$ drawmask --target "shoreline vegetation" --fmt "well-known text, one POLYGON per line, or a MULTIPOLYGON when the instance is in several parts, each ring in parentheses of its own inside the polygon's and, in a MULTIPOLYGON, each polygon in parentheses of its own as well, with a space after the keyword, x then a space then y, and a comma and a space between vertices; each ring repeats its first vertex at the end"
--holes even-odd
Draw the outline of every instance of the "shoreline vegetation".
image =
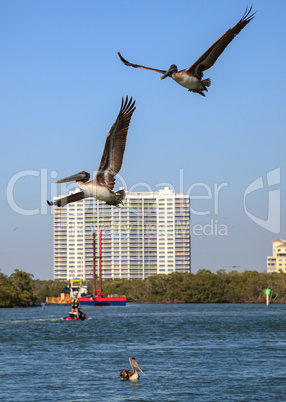
MULTIPOLYGON (((143 280, 137 279, 129 280, 125 279, 105 280, 102 285, 104 296, 111 295, 126 296, 127 302, 140 303, 265 303, 265 289, 270 287, 271 291, 270 303, 286 303, 286 273, 260 273, 256 271, 247 271, 242 272, 219 270, 215 273, 209 270, 201 269, 196 274, 190 273, 172 273, 168 275, 154 275, 143 280)), ((36 306, 46 301, 46 297, 57 297, 68 282, 56 280, 34 280, 33 275, 17 269, 9 277, 0 272, 0 307, 12 307, 17 306, 21 307, 36 306)), ((92 281, 87 281, 88 291, 92 294, 92 281)))

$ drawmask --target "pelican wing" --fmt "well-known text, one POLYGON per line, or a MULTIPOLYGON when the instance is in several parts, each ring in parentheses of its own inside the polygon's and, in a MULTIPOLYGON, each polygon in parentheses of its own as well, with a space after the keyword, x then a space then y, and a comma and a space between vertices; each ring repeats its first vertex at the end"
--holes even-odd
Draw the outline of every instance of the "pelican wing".
POLYGON ((163 74, 166 73, 167 70, 161 70, 153 68, 143 66, 135 64, 129 62, 121 56, 120 52, 118 52, 118 54, 122 62, 127 66, 131 66, 131 67, 143 69, 148 70, 155 71, 163 74))
POLYGON ((86 197, 83 191, 82 191, 71 194, 70 194, 60 198, 53 202, 48 202, 49 205, 54 205, 59 207, 63 207, 68 204, 72 202, 75 202, 83 199, 86 198, 86 197))
POLYGON ((200 79, 203 77, 203 71, 209 69, 215 63, 217 59, 229 44, 234 38, 254 17, 255 13, 251 14, 252 5, 248 11, 247 7, 243 16, 239 22, 234 26, 224 33, 194 64, 190 67, 184 70, 200 79))
POLYGON ((104 150, 97 174, 94 180, 97 184, 105 186, 110 190, 113 189, 115 182, 114 176, 120 171, 126 144, 127 133, 132 115, 135 109, 135 101, 132 103, 132 96, 129 102, 127 95, 124 103, 123 97, 120 111, 115 122, 111 128, 107 136, 104 150))

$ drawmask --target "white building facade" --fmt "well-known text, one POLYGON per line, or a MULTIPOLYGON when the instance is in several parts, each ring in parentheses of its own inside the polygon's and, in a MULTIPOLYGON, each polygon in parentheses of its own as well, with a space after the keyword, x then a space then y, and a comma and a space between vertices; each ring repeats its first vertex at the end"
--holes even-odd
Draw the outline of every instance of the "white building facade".
MULTIPOLYGON (((178 194, 166 187, 154 193, 141 192, 127 193, 122 207, 118 208, 110 206, 93 198, 89 198, 68 205, 62 208, 54 207, 54 279, 67 280, 77 277, 86 280, 93 279, 93 233, 96 233, 96 254, 98 257, 98 232, 100 228, 102 235, 102 279, 109 279, 123 278, 128 279, 142 279, 155 274, 168 274, 172 272, 189 272, 191 267, 190 234, 190 200, 188 195, 178 194)), ((98 260, 96 260, 96 273, 98 276, 98 260)))

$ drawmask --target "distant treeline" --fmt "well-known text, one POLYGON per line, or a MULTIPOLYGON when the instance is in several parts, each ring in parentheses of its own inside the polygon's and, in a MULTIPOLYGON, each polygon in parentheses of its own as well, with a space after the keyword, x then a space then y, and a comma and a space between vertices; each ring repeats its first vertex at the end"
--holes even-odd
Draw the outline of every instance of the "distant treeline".
MULTIPOLYGON (((143 303, 265 303, 264 289, 271 288, 271 302, 281 303, 286 301, 286 274, 282 273, 276 274, 259 273, 255 271, 245 271, 241 273, 234 271, 228 273, 221 269, 215 273, 208 270, 200 270, 196 274, 188 273, 174 273, 167 275, 155 275, 142 280, 129 280, 123 279, 103 281, 103 295, 125 295, 128 302, 143 303)), ((46 297, 56 297, 69 282, 63 281, 51 281, 34 280, 32 275, 16 269, 10 277, 0 273, 0 307, 25 306, 33 306, 45 301, 46 297)), ((88 291, 92 294, 92 281, 88 281, 88 291)))
POLYGON ((16 269, 13 274, 9 277, 0 272, 0 307, 27 306, 34 306, 37 302, 37 298, 33 290, 33 286, 32 275, 26 273, 17 269, 16 269))
POLYGON ((174 273, 167 275, 157 275, 151 276, 143 280, 112 280, 105 281, 103 285, 105 294, 111 294, 126 295, 128 301, 142 303, 265 303, 265 288, 271 288, 271 302, 286 302, 286 274, 281 273, 277 274, 258 273, 257 271, 245 271, 241 273, 234 271, 227 273, 223 269, 214 273, 209 270, 200 270, 196 274, 188 273, 174 273))

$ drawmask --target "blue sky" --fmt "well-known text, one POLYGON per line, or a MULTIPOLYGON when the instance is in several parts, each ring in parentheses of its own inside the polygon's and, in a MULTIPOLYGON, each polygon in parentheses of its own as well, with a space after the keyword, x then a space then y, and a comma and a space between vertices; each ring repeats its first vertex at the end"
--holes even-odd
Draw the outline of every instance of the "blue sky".
MULTIPOLYGON (((118 113, 122 96, 133 96, 137 106, 131 122, 121 174, 128 189, 150 187, 156 191, 166 182, 178 192, 182 190, 192 196, 192 272, 205 268, 215 271, 219 269, 255 269, 262 272, 266 270, 266 257, 272 253, 272 241, 278 237, 285 238, 285 91, 286 87, 285 68, 286 6, 284 0, 272 2, 261 0, 252 3, 257 15, 231 43, 212 68, 205 72, 204 77, 211 77, 212 84, 205 98, 189 92, 170 79, 159 80, 161 74, 123 66, 117 55, 118 50, 128 61, 166 70, 173 62, 180 69, 188 67, 222 34, 242 17, 247 3, 241 0, 195 1, 85 1, 64 0, 60 1, 2 0, 0 4, 0 63, 1 67, 0 128, 2 141, 0 186, 1 221, 0 269, 9 276, 15 269, 22 269, 41 279, 51 279, 53 275, 53 239, 51 210, 46 208, 45 197, 51 198, 54 176, 62 178, 82 170, 96 171, 102 154, 106 136, 118 113), (15 205, 22 210, 40 210, 33 215, 21 215, 15 205), (254 190, 247 195, 247 189, 254 181, 254 190), (261 177, 263 188, 256 182, 261 177), (11 206, 11 193, 15 204, 11 206)), ((116 189, 122 184, 117 180, 116 189)))

